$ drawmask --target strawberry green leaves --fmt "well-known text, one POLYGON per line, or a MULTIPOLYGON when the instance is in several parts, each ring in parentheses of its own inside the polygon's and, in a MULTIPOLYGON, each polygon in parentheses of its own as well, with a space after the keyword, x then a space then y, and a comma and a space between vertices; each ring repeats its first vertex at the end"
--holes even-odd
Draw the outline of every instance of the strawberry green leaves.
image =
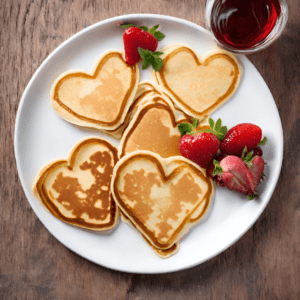
POLYGON ((139 53, 141 58, 143 61, 142 68, 143 70, 148 68, 150 64, 151 64, 153 68, 156 72, 160 70, 160 69, 163 65, 163 60, 158 57, 164 53, 162 52, 157 51, 153 52, 149 50, 144 49, 140 47, 138 49, 138 53, 139 53))
POLYGON ((225 136, 227 132, 227 128, 226 126, 222 126, 222 122, 220 118, 215 123, 212 118, 209 118, 208 122, 209 122, 210 129, 205 129, 198 131, 194 131, 193 128, 196 129, 198 125, 199 121, 199 120, 194 118, 193 121, 193 125, 192 125, 188 123, 182 123, 178 125, 179 130, 182 135, 189 134, 195 134, 205 132, 211 133, 215 135, 219 140, 222 140, 225 136))
POLYGON ((199 121, 198 119, 194 118, 193 117, 193 122, 192 124, 186 123, 182 123, 178 125, 178 128, 182 136, 186 134, 192 134, 194 133, 193 128, 196 129, 198 125, 199 121))
POLYGON ((141 28, 133 24, 123 24, 119 26, 121 26, 121 27, 126 29, 130 27, 132 27, 141 28))
POLYGON ((212 174, 213 176, 213 177, 223 172, 223 170, 218 161, 214 159, 213 162, 213 163, 215 166, 215 167, 212 174))
POLYGON ((198 125, 199 121, 198 119, 194 118, 193 117, 193 122, 192 127, 196 129, 198 125))
POLYGON ((258 145, 259 146, 265 145, 267 141, 267 139, 265 136, 260 142, 258 145))
POLYGON ((150 34, 153 34, 158 41, 161 41, 165 36, 162 32, 158 31, 155 30, 160 26, 158 25, 156 25, 152 27, 149 31, 150 34))
POLYGON ((147 32, 149 32, 149 30, 147 26, 143 26, 139 27, 139 28, 147 32))
POLYGON ((246 197, 250 200, 252 200, 258 197, 258 194, 251 194, 253 195, 249 195, 246 197))
POLYGON ((139 28, 145 31, 150 33, 150 34, 154 35, 154 37, 158 40, 156 41, 160 41, 166 36, 161 32, 155 30, 160 26, 158 25, 153 26, 150 30, 147 26, 140 26, 140 27, 133 24, 123 24, 125 25, 121 25, 121 27, 126 29, 130 27, 134 27, 139 28))
POLYGON ((178 128, 182 136, 184 136, 186 134, 192 133, 193 131, 192 125, 188 123, 182 123, 178 125, 178 128))
POLYGON ((226 126, 222 126, 222 122, 220 118, 215 123, 212 118, 209 118, 209 121, 210 129, 205 129, 198 132, 208 132, 214 134, 220 140, 222 140, 225 136, 227 132, 227 128, 226 126))
POLYGON ((244 147, 246 148, 244 148, 242 153, 241 158, 247 165, 250 165, 252 160, 253 160, 253 151, 249 151, 251 152, 247 153, 247 146, 244 147))

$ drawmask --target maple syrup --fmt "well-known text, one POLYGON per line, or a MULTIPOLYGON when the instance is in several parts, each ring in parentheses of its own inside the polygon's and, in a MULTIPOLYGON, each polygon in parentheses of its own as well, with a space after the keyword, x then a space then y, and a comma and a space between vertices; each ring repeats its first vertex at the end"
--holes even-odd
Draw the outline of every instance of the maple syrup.
POLYGON ((231 48, 240 49, 242 50, 252 48, 264 41, 273 29, 281 13, 281 6, 279 0, 216 0, 212 6, 211 17, 211 28, 216 38, 223 44, 231 48))

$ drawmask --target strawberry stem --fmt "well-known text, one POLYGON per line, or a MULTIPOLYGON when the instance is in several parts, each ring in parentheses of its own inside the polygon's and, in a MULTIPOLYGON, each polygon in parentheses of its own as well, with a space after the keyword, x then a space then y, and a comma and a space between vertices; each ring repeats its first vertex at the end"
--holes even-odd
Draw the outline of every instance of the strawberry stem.
POLYGON ((258 194, 251 194, 253 195, 248 195, 247 198, 251 200, 256 199, 254 198, 258 197, 258 194))
POLYGON ((247 146, 245 146, 242 153, 241 158, 243 161, 245 154, 246 156, 247 150, 247 146))
POLYGON ((192 127, 196 129, 198 125, 199 121, 198 119, 194 118, 193 117, 193 122, 192 127))
POLYGON ((223 170, 218 161, 214 159, 213 162, 213 163, 215 166, 214 171, 213 169, 212 175, 213 177, 222 173, 223 173, 223 170))
POLYGON ((267 141, 267 139, 265 136, 260 142, 258 145, 259 146, 265 145, 267 141))
POLYGON ((189 134, 193 135, 204 132, 211 133, 215 135, 219 140, 222 140, 225 136, 227 132, 227 128, 226 126, 222 126, 222 122, 220 118, 215 123, 212 118, 209 118, 208 122, 209 122, 210 129, 205 129, 198 131, 194 131, 193 128, 196 129, 198 125, 199 121, 198 119, 194 118, 193 119, 193 123, 192 125, 188 123, 182 123, 178 125, 179 130, 182 135, 189 134))

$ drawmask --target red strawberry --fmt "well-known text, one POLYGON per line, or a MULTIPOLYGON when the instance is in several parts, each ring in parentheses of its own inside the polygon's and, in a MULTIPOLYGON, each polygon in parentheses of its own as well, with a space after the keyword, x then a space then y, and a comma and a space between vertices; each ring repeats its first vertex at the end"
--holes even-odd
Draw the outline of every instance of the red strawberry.
POLYGON ((219 141, 215 135, 211 133, 203 132, 194 136, 190 135, 185 135, 180 139, 179 146, 180 153, 185 157, 191 160, 202 167, 207 169, 207 167, 217 153, 219 146, 219 141))
POLYGON ((246 163, 240 158, 235 156, 227 156, 219 163, 214 159, 215 168, 214 172, 218 173, 216 182, 221 182, 226 188, 240 192, 248 195, 252 195, 251 199, 258 195, 254 195, 255 190, 263 175, 264 167, 264 160, 259 156, 254 157, 254 158, 246 163))
POLYGON ((256 125, 249 123, 243 123, 235 126, 228 131, 223 139, 220 144, 220 149, 223 154, 241 156, 244 148, 247 147, 247 151, 249 152, 253 149, 257 147, 261 140, 262 136, 262 132, 261 128, 256 125))
POLYGON ((228 189, 237 191, 245 194, 252 195, 255 191, 254 177, 250 172, 243 160, 238 157, 234 156, 228 156, 219 163, 224 173, 221 176, 221 177, 225 185, 228 189))
POLYGON ((141 48, 155 52, 157 48, 158 44, 158 42, 156 38, 150 33, 146 31, 136 27, 130 27, 125 30, 123 37, 124 46, 125 52, 125 59, 127 64, 131 66, 138 62, 140 59, 140 55, 138 52, 138 48, 141 47, 141 48))

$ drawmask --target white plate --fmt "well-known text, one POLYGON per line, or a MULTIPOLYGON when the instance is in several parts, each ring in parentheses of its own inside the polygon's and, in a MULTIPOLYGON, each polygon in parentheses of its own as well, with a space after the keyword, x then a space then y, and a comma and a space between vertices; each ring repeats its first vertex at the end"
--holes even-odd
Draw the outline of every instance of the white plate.
MULTIPOLYGON (((33 196, 31 190, 33 180, 39 169, 47 162, 57 157, 66 157, 75 143, 82 138, 96 134, 93 130, 83 129, 64 121, 55 113, 50 104, 50 87, 58 75, 70 69, 80 69, 91 72, 93 62, 102 52, 113 48, 123 50, 122 35, 125 30, 115 24, 120 21, 147 26, 160 25, 160 29, 167 37, 159 43, 159 48, 172 43, 185 43, 193 47, 200 54, 217 47, 206 30, 196 24, 180 19, 159 15, 142 14, 117 17, 100 22, 81 31, 60 45, 40 66, 28 84, 21 100, 16 120, 15 135, 15 151, 17 166, 21 182, 28 200, 35 213, 48 230, 64 245, 81 256, 100 265, 117 270, 139 273, 160 273, 174 271, 191 267, 204 262, 225 250, 240 238, 256 221, 268 203, 275 187, 281 168, 283 149, 283 138, 280 118, 272 96, 262 77, 248 59, 243 56, 239 57, 244 69, 244 76, 236 93, 230 100, 212 115, 213 119, 221 118, 229 128, 239 123, 250 122, 259 125, 263 130, 264 135, 268 137, 268 143, 263 147, 266 166, 266 181, 258 187, 259 199, 252 201, 247 201, 246 196, 217 187, 213 206, 209 215, 180 242, 180 248, 177 254, 168 259, 160 259, 137 232, 124 223, 120 223, 117 229, 110 235, 101 235, 87 232, 70 226, 60 221, 47 212, 33 196)), ((141 73, 141 80, 150 79, 150 68, 141 73)), ((118 142, 99 132, 98 135, 106 138, 118 146, 118 142)))

